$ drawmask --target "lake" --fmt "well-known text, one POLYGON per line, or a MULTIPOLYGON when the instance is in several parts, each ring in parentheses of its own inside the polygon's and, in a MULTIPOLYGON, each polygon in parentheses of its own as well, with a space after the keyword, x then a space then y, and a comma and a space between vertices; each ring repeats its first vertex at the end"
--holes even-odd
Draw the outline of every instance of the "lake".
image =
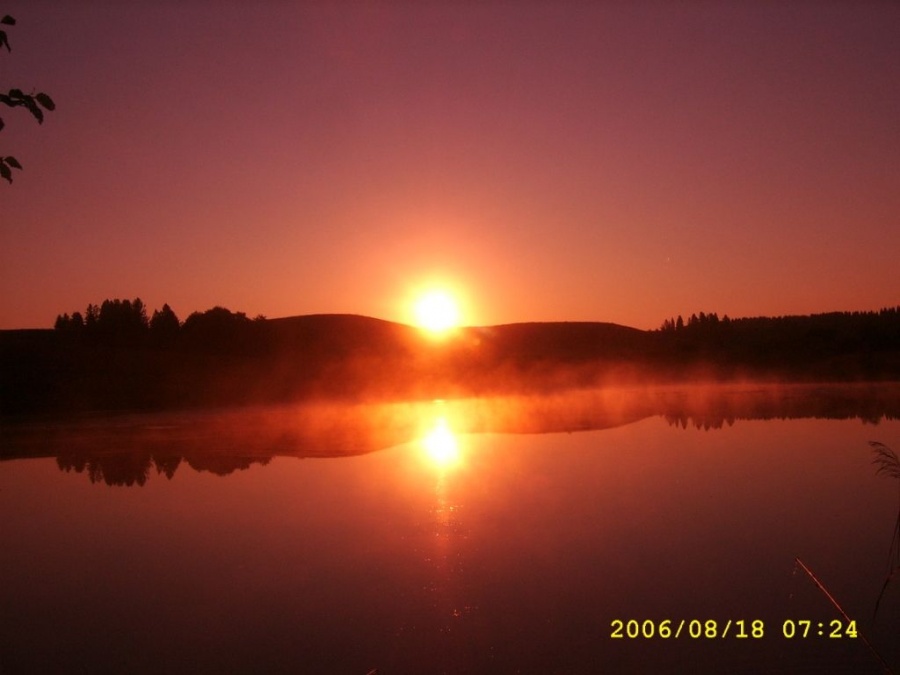
POLYGON ((893 560, 900 495, 900 479, 876 475, 872 440, 900 450, 900 386, 884 385, 772 387, 746 386, 586 391, 564 396, 379 404, 327 404, 267 409, 90 416, 76 419, 4 424, 0 429, 0 670, 4 673, 327 673, 391 675, 457 673, 900 673, 900 577, 880 595, 893 560), (846 618, 796 559, 814 573, 846 618))

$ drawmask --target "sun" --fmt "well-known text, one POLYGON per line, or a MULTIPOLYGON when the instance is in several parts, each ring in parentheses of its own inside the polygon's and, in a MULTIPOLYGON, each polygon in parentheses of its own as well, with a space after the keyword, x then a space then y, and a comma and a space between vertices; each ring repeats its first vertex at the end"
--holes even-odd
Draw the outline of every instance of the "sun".
POLYGON ((442 290, 432 290, 425 293, 416 300, 414 308, 414 314, 417 325, 433 333, 442 333, 458 326, 460 322, 460 313, 458 304, 451 294, 442 290))

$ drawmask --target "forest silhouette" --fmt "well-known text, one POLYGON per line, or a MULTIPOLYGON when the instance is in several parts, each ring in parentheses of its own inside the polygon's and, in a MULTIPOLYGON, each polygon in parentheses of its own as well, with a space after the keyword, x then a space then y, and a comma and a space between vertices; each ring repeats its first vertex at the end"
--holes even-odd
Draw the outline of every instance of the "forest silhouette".
POLYGON ((900 306, 873 312, 838 312, 818 315, 729 319, 710 312, 665 320, 659 329, 648 331, 602 322, 522 323, 459 329, 437 342, 415 327, 358 315, 329 314, 267 319, 216 307, 189 315, 182 323, 167 304, 151 313, 139 298, 106 300, 81 312, 58 316, 53 330, 0 330, 0 412, 6 415, 104 410, 150 410, 279 403, 317 399, 396 400, 559 391, 596 386, 711 381, 900 381, 900 306))

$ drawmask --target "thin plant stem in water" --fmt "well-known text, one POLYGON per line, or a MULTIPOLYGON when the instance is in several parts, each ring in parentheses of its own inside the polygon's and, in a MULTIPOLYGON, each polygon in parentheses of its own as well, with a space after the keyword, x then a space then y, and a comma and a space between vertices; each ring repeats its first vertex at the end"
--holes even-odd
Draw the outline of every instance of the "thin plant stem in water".
MULTIPOLYGON (((889 551, 886 577, 880 593, 876 601, 875 608, 873 614, 873 621, 877 614, 880 604, 891 581, 900 571, 900 501, 898 501, 898 510, 889 551)), ((884 444, 876 441, 870 441, 869 445, 873 448, 875 455, 873 462, 877 467, 876 474, 890 478, 895 478, 900 481, 900 459, 896 453, 884 444)), ((898 490, 898 500, 900 500, 900 490, 898 490)), ((898 482, 898 488, 900 488, 900 482, 898 482)))

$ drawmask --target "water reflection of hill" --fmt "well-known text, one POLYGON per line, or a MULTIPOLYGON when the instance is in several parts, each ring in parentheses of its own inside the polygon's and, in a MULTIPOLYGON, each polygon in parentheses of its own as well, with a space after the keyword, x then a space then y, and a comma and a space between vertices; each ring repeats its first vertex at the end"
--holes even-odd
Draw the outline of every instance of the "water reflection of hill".
POLYGON ((328 404, 242 408, 227 410, 98 416, 3 425, 0 458, 55 457, 61 470, 88 474, 91 481, 115 485, 143 485, 155 474, 172 478, 183 462, 196 470, 223 476, 256 464, 266 465, 273 456, 310 457, 340 457, 363 454, 420 439, 439 418, 455 433, 552 433, 613 428, 654 416, 662 416, 673 426, 717 429, 737 421, 804 418, 855 419, 874 424, 884 419, 900 419, 900 384, 872 383, 848 385, 731 385, 658 388, 614 388, 578 391, 556 396, 516 396, 382 404, 328 404))

